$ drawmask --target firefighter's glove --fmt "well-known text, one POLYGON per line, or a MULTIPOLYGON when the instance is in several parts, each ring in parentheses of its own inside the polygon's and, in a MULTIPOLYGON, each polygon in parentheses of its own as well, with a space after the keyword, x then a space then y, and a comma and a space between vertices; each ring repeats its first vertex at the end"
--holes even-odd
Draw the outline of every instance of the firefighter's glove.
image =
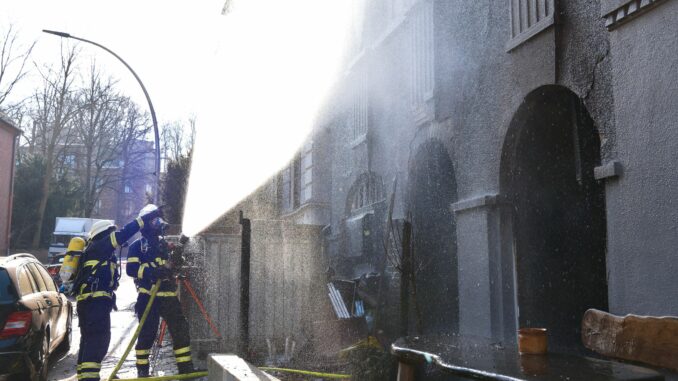
POLYGON ((74 284, 71 282, 67 283, 62 284, 63 289, 64 289, 63 293, 69 295, 73 293, 74 284))

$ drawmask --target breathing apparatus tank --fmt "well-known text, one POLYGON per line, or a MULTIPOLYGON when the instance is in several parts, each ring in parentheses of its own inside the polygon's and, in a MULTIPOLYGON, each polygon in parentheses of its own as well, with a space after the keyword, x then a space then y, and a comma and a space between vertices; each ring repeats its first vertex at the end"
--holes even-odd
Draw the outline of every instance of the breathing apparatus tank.
POLYGON ((75 237, 70 240, 59 274, 62 281, 65 284, 72 282, 76 278, 80 258, 84 250, 86 244, 84 239, 79 237, 75 237))

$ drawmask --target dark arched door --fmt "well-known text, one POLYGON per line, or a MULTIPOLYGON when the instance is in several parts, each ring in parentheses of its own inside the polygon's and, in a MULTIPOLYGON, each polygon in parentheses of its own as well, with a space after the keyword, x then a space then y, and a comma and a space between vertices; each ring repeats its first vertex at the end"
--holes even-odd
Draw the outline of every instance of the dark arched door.
POLYGON ((502 190, 512 204, 516 267, 519 326, 524 327, 543 327, 548 328, 551 348, 575 349, 580 347, 580 325, 583 314, 587 308, 607 309, 606 250, 606 223, 604 186, 594 179, 594 167, 600 163, 600 140, 592 120, 578 97, 567 89, 556 86, 545 86, 528 95, 514 117, 507 136, 502 163, 502 190))
POLYGON ((417 297, 421 312, 424 333, 443 332, 456 332, 458 327, 458 289, 456 227, 455 218, 449 207, 457 200, 455 173, 453 164, 444 146, 439 141, 431 141, 422 145, 416 153, 410 171, 410 209, 412 214, 413 252, 418 270, 417 275, 417 297))

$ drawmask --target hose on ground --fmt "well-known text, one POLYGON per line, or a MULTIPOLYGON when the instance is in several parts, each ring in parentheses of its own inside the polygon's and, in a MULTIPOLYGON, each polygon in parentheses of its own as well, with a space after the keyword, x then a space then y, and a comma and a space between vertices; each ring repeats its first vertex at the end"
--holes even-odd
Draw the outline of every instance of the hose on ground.
POLYGON ((140 333, 142 327, 145 322, 155 298, 161 283, 161 280, 158 280, 151 289, 151 293, 149 301, 147 304, 139 324, 123 355, 118 362, 113 370, 112 374, 108 377, 108 381, 112 381, 115 377, 117 373, 126 359, 135 343, 140 333))

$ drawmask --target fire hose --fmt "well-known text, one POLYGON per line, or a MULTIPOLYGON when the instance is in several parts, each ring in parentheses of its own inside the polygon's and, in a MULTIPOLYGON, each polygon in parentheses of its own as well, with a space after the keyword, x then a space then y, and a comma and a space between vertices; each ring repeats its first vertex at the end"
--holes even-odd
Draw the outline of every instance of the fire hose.
POLYGON ((292 369, 286 368, 264 367, 257 367, 264 371, 273 371, 290 373, 311 376, 324 378, 335 379, 350 379, 352 375, 342 374, 338 374, 317 372, 311 371, 292 369))

